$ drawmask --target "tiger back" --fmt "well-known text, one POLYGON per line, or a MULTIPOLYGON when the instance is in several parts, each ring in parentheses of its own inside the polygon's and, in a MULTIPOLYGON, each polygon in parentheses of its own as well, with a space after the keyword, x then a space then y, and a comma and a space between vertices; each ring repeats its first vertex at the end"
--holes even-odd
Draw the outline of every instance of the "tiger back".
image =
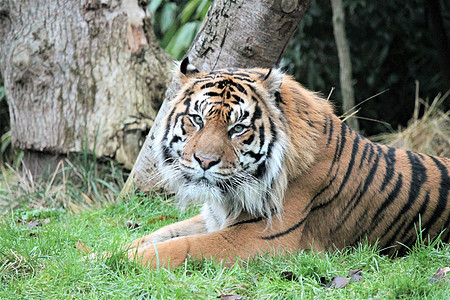
POLYGON ((442 241, 449 242, 450 205, 449 200, 450 181, 449 176, 450 160, 393 148, 371 142, 346 126, 334 113, 329 102, 303 87, 292 78, 277 70, 232 68, 206 73, 200 72, 185 59, 180 65, 176 78, 182 86, 176 98, 171 101, 171 108, 163 121, 163 130, 155 134, 154 148, 157 171, 151 175, 174 194, 183 207, 193 202, 203 204, 200 215, 165 227, 132 243, 129 252, 130 258, 139 258, 142 263, 156 266, 155 256, 158 251, 159 264, 176 266, 188 258, 212 257, 231 262, 237 257, 246 258, 264 253, 275 253, 310 248, 320 251, 353 246, 362 240, 367 240, 389 253, 402 252, 415 243, 418 227, 423 229, 422 235, 435 237, 441 234, 442 241))

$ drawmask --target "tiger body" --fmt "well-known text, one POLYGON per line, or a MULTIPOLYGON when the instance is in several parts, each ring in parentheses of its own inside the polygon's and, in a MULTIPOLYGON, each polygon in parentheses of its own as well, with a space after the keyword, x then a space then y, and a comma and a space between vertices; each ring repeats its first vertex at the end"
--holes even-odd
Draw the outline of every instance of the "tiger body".
POLYGON ((415 243, 419 226, 424 230, 423 234, 434 238, 443 231, 440 239, 449 243, 450 203, 449 159, 430 156, 389 147, 372 142, 347 127, 334 113, 330 104, 292 79, 276 70, 254 69, 226 69, 208 73, 199 72, 186 60, 181 63, 179 73, 175 75, 182 87, 164 120, 163 130, 155 135, 155 158, 158 170, 154 175, 159 184, 174 192, 182 205, 197 201, 203 203, 201 213, 193 218, 167 226, 133 242, 129 247, 129 257, 147 265, 176 266, 188 258, 215 258, 232 264, 236 258, 246 259, 264 253, 272 254, 307 249, 322 251, 333 250, 355 245, 363 239, 376 244, 389 253, 404 251, 405 247, 398 247, 398 242, 409 247, 415 243))

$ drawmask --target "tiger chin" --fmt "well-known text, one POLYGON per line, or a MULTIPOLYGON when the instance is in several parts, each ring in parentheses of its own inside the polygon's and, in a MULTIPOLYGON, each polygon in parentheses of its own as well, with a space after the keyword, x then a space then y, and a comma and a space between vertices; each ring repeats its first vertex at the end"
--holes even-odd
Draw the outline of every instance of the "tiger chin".
POLYGON ((326 251, 352 246, 364 239, 376 244, 388 254, 401 253, 415 243, 419 226, 425 236, 435 237, 439 235, 442 241, 449 242, 450 204, 449 192, 450 186, 449 172, 450 160, 389 147, 372 142, 353 131, 336 116, 327 100, 304 88, 291 77, 277 70, 228 68, 208 73, 198 71, 186 58, 178 66, 175 76, 181 87, 177 95, 170 103, 170 109, 154 138, 153 151, 156 168, 150 179, 174 193, 182 206, 202 202, 201 213, 193 218, 166 226, 133 242, 127 248, 128 257, 150 267, 176 267, 189 258, 199 259, 210 258, 229 264, 263 254, 271 255, 303 249, 326 251))

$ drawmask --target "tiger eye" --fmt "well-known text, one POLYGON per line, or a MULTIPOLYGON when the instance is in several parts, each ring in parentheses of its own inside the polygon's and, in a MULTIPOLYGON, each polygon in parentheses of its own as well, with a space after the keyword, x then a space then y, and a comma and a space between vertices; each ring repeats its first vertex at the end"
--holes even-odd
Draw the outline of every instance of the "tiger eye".
POLYGON ((194 121, 197 125, 202 126, 203 124, 203 120, 201 116, 197 115, 196 114, 193 118, 194 121))
POLYGON ((239 125, 235 125, 231 130, 232 135, 233 134, 242 132, 245 128, 243 125, 237 124, 239 125))

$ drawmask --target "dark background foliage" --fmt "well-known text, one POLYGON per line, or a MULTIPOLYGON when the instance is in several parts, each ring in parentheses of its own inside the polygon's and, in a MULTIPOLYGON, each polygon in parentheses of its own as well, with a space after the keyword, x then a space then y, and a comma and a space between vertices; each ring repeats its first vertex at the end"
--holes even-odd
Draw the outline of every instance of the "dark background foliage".
MULTIPOLYGON (((423 0, 388 1, 344 0, 346 11, 346 30, 351 53, 356 103, 387 89, 387 91, 362 105, 359 116, 387 122, 395 129, 400 125, 405 126, 412 115, 414 107, 415 81, 420 83, 420 97, 425 98, 433 98, 440 92, 446 91, 442 75, 439 70, 437 55, 428 26, 423 0)), ((332 87, 336 88, 331 98, 339 109, 341 98, 339 87, 339 67, 336 47, 333 34, 331 6, 329 0, 313 0, 286 52, 282 66, 298 80, 309 88, 328 95, 332 87)), ((378 122, 360 120, 361 127, 365 134, 371 135, 389 130, 387 126, 378 122)), ((450 16, 447 5, 441 0, 441 12, 447 31, 450 27, 450 16)), ((448 110, 450 101, 446 101, 444 110, 448 110)))

